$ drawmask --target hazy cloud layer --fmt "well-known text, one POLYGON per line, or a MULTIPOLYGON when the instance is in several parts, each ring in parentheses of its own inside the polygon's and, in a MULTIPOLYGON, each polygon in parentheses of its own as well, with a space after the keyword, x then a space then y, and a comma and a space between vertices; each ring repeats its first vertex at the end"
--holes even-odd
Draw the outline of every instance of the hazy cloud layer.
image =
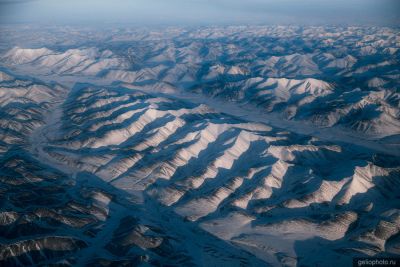
POLYGON ((34 1, 36 0, 0 0, 0 4, 8 5, 13 4, 17 4, 29 2, 34 1))
POLYGON ((1 23, 29 22, 48 23, 126 23, 163 25, 168 24, 202 25, 219 24, 262 24, 266 23, 281 24, 361 24, 384 25, 396 25, 400 23, 400 1, 396 0, 337 0, 333 1, 323 0, 249 0, 245 1, 233 0, 91 0, 71 0, 67 1, 55 0, 0 0, 1 11, 0 15, 1 23))

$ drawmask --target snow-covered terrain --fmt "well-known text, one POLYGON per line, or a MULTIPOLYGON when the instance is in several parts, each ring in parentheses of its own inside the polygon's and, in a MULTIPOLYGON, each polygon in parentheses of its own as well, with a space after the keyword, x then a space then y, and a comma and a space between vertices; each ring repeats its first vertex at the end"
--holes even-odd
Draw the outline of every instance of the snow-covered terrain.
POLYGON ((114 56, 112 52, 108 50, 103 51, 100 53, 97 48, 77 49, 70 49, 64 52, 55 52, 46 48, 30 49, 15 47, 3 55, 2 59, 5 63, 31 66, 33 68, 38 68, 45 72, 63 75, 71 75, 75 74, 88 75, 96 75, 105 69, 124 69, 128 67, 128 63, 122 59, 114 56))
POLYGON ((0 30, 13 36, 0 45, 0 193, 0 263, 9 266, 27 265, 104 266, 347 266, 358 256, 398 256, 400 252, 400 152, 400 63, 400 35, 398 29, 385 28, 349 27, 236 26, 189 29, 171 27, 158 30, 122 28, 116 31, 63 28, 19 30, 4 27, 0 30), (90 42, 80 37, 91 36, 90 42))
MULTIPOLYGON (((10 41, 1 58, 5 65, 41 75, 57 74, 63 76, 96 76, 108 81, 142 85, 165 83, 169 86, 241 103, 250 103, 260 108, 264 112, 281 114, 282 119, 301 121, 319 127, 338 126, 370 138, 381 138, 390 143, 393 139, 398 140, 399 128, 399 73, 400 38, 397 29, 357 27, 338 28, 332 27, 218 27, 193 30, 172 28, 162 31, 148 31, 127 29, 102 35, 89 31, 100 44, 96 49, 92 43, 80 46, 82 41, 72 34, 60 30, 50 43, 33 43, 34 48, 28 46, 32 41, 26 40, 25 48, 19 45, 21 41, 10 41), (72 47, 56 45, 69 36, 71 40, 76 40, 72 47)), ((26 36, 19 38, 25 41, 26 36)))

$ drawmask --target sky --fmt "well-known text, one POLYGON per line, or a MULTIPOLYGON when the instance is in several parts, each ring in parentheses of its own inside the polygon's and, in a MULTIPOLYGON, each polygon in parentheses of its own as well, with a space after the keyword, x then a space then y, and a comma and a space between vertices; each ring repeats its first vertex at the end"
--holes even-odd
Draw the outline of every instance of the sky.
POLYGON ((0 24, 20 23, 41 24, 83 24, 87 23, 101 25, 109 23, 129 23, 143 25, 196 25, 243 24, 296 24, 305 25, 338 24, 400 26, 400 0, 0 0, 0 24))

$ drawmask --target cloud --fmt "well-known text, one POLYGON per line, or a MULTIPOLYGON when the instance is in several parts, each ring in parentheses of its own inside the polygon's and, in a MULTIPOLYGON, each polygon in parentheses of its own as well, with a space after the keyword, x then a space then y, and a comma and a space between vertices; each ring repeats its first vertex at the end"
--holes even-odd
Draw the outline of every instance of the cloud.
POLYGON ((0 5, 7 5, 20 4, 36 1, 38 0, 0 0, 0 5))

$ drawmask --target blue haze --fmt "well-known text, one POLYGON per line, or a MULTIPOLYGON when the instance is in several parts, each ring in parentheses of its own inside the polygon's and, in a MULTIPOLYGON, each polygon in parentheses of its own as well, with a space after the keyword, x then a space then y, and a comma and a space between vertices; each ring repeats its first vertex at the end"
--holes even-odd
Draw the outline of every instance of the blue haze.
POLYGON ((266 0, 248 0, 244 1, 234 0, 70 0, 66 1, 60 0, 0 0, 0 23, 80 24, 85 23, 103 24, 108 23, 128 23, 148 25, 204 25, 227 24, 300 24, 304 25, 321 24, 348 24, 385 25, 394 26, 400 24, 400 1, 396 0, 266 0))

